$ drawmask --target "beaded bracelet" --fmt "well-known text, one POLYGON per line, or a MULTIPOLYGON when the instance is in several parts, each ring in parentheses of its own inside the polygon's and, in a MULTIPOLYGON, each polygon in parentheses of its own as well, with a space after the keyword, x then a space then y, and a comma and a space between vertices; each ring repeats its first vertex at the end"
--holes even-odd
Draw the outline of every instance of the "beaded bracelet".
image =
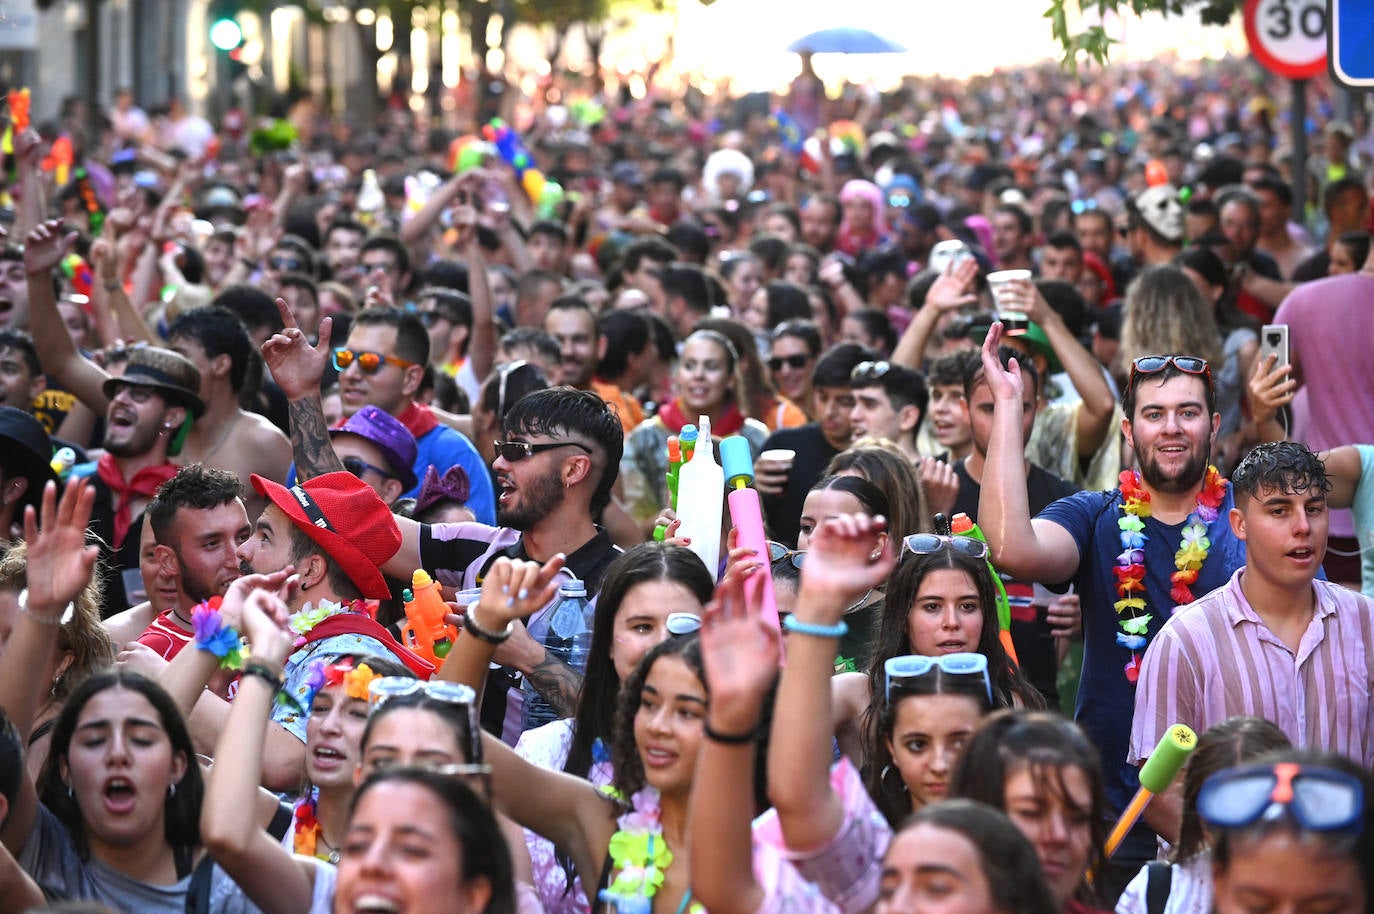
POLYGON ((849 628, 846 622, 842 620, 830 626, 802 622, 796 619, 795 615, 788 615, 783 621, 783 628, 792 633, 814 637, 839 639, 848 634, 849 628))
POLYGON ((219 608, 222 602, 220 597, 216 596, 196 605, 191 612, 196 647, 219 658, 219 668, 237 670, 243 667, 243 645, 239 633, 233 627, 225 625, 219 608))
POLYGON ((514 622, 509 622, 502 632, 493 632, 484 628, 476 621, 474 610, 475 604, 469 604, 464 613, 464 626, 466 630, 481 640, 496 645, 501 644, 508 640, 514 629, 514 622))

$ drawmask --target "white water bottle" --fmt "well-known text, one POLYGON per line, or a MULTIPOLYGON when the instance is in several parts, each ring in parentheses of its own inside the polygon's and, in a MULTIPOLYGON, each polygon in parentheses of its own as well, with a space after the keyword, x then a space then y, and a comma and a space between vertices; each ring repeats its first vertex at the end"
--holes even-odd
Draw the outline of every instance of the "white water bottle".
POLYGON ((678 504, 677 514, 681 522, 677 535, 691 539, 688 548, 702 560, 713 579, 717 577, 720 563, 719 552, 725 482, 723 469, 714 458, 709 416, 700 416, 699 433, 693 456, 679 471, 678 504))

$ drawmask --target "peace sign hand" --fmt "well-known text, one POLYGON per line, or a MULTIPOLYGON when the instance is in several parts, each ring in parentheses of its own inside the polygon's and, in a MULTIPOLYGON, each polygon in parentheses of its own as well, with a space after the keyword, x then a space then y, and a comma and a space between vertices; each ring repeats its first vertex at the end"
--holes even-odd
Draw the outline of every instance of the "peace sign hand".
POLYGON ((326 362, 331 352, 332 318, 327 316, 320 321, 317 345, 312 346, 297 322, 291 309, 282 298, 277 298, 276 303, 285 328, 265 341, 260 349, 274 380, 289 400, 294 401, 318 392, 326 362))

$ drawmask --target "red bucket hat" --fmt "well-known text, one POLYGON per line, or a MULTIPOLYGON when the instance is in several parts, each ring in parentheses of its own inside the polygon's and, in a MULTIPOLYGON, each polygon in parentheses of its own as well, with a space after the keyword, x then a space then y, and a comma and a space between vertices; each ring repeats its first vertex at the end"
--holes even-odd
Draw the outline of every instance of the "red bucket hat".
POLYGON ((251 477, 253 488, 282 511, 338 564, 365 597, 372 599, 387 599, 390 593, 379 567, 396 553, 402 542, 401 534, 388 508, 370 487, 349 472, 339 471, 315 477, 289 489, 254 473, 251 477))

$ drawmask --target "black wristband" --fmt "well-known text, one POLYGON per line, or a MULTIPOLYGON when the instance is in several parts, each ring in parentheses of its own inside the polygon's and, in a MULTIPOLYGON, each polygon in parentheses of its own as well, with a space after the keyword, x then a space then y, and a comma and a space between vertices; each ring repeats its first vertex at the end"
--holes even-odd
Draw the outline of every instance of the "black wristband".
POLYGON ((257 677, 269 683, 275 693, 281 690, 284 685, 284 677, 261 662, 248 661, 240 672, 240 678, 257 677))
POLYGON ((703 723, 703 734, 709 740, 718 744, 738 746, 751 744, 757 741, 760 734, 761 725, 756 726, 746 733, 740 734, 726 734, 713 730, 708 721, 703 723))

